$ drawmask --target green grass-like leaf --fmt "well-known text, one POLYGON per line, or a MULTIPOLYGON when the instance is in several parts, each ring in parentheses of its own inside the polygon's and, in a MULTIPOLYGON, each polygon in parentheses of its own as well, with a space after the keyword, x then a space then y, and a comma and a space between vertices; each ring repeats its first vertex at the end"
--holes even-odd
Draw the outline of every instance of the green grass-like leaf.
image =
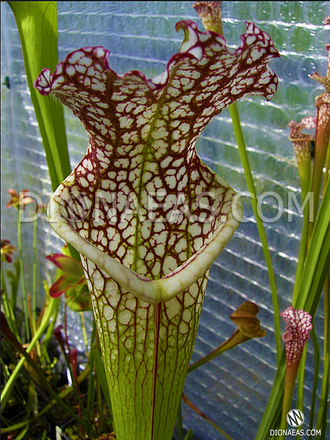
POLYGON ((247 152, 244 136, 241 125, 238 108, 236 103, 234 103, 229 106, 229 112, 232 120, 233 130, 245 176, 248 190, 253 196, 251 199, 251 204, 254 214, 261 243, 268 272, 269 281, 271 290, 272 301, 274 313, 275 340, 277 365, 279 365, 281 352, 281 340, 280 319, 279 304, 275 276, 266 232, 262 220, 260 217, 258 209, 258 198, 254 183, 253 177, 247 152))
MULTIPOLYGON (((33 86, 35 80, 44 68, 48 68, 54 71, 58 62, 58 28, 57 1, 9 1, 8 3, 14 14, 20 37, 28 86, 29 88, 44 147, 53 192, 70 173, 71 169, 67 142, 64 113, 63 107, 49 96, 41 96, 33 86)), ((78 252, 69 245, 71 256, 80 261, 78 252)))
POLYGON ((294 308, 303 309, 314 316, 320 299, 326 276, 329 274, 330 260, 330 186, 328 181, 321 204, 316 221, 301 278, 297 298, 293 305, 294 308))
POLYGON ((108 407, 109 411, 111 411, 111 405, 109 392, 106 379, 106 375, 103 363, 101 357, 101 353, 98 347, 93 347, 93 361, 95 362, 96 372, 98 378, 100 382, 101 387, 106 403, 108 407))
POLYGON ((190 429, 186 435, 184 440, 193 440, 193 431, 190 429))
POLYGON ((19 32, 28 84, 38 123, 43 142, 53 190, 58 186, 71 171, 66 135, 63 108, 49 97, 41 96, 32 85, 44 67, 54 70, 58 62, 58 43, 57 2, 51 1, 8 1, 14 14, 19 32))
MULTIPOLYGON (((302 272, 296 301, 294 302, 293 307, 299 309, 303 309, 312 315, 316 312, 320 299, 326 277, 329 272, 330 258, 330 186, 328 181, 316 221, 308 252, 302 272)), ((276 421, 275 414, 280 414, 283 391, 285 372, 285 355, 283 351, 281 362, 275 377, 271 393, 257 434, 254 440, 264 440, 269 438, 269 431, 275 427, 276 421)), ((319 411, 324 412, 327 404, 326 399, 322 401, 319 411)), ((324 383, 324 389, 327 389, 328 385, 324 383)))

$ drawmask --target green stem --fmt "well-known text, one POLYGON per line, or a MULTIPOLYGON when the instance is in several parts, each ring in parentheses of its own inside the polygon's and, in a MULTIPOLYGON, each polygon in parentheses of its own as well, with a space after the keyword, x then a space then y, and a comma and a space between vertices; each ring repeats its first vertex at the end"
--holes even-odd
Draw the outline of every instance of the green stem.
MULTIPOLYGON (((95 396, 95 385, 96 377, 100 382, 100 378, 98 377, 97 370, 95 367, 94 356, 94 344, 91 342, 91 346, 89 356, 89 361, 90 371, 88 379, 87 402, 87 413, 91 415, 93 407, 95 396), (94 370, 95 368, 95 372, 94 374, 94 370)), ((95 320, 93 323, 93 327, 91 337, 91 341, 93 341, 94 341, 95 335, 95 320)))
POLYGON ((184 439, 185 440, 193 440, 193 432, 190 428, 186 435, 184 439))
MULTIPOLYGON (((30 420, 25 420, 23 421, 5 428, 1 428, 1 434, 11 433, 16 431, 24 427, 30 423, 30 420)), ((41 416, 39 415, 38 415, 39 417, 41 416)))
POLYGON ((285 376, 286 362, 285 349, 283 349, 281 357, 281 361, 279 367, 276 372, 273 382, 272 389, 269 396, 264 412, 262 419, 259 425, 255 440, 264 440, 269 438, 269 433, 271 429, 275 428, 278 424, 278 420, 280 416, 281 412, 281 408, 283 400, 283 395, 285 376))
MULTIPOLYGON (((37 341, 41 338, 45 331, 49 323, 50 318, 53 312, 54 305, 59 301, 59 298, 51 298, 43 319, 41 323, 32 340, 26 350, 27 353, 30 353, 37 341)), ((17 379, 21 369, 25 361, 25 357, 22 357, 16 366, 4 388, 1 394, 2 411, 4 408, 10 394, 9 391, 13 386, 17 379)))
MULTIPOLYGON (((310 211, 309 203, 304 206, 304 217, 302 234, 296 274, 294 287, 292 304, 294 305, 298 298, 298 294, 300 286, 301 276, 304 269, 305 260, 311 239, 313 230, 316 220, 317 215, 317 211, 315 207, 318 203, 319 193, 316 195, 311 182, 310 193, 313 197, 312 211, 310 211)), ((324 175, 322 197, 325 193, 327 185, 329 168, 330 156, 330 140, 328 146, 328 151, 326 159, 326 172, 324 175)))
MULTIPOLYGON (((325 164, 328 171, 329 161, 330 137, 327 145, 327 150, 323 144, 321 148, 317 149, 320 150, 318 155, 315 155, 314 161, 313 172, 312 177, 311 190, 313 197, 313 215, 312 220, 309 224, 309 228, 308 235, 309 239, 311 238, 318 213, 320 197, 321 193, 322 195, 321 188, 323 176, 324 177, 323 188, 323 195, 325 190, 328 176, 323 175, 323 168, 325 164), (326 150, 329 153, 325 153, 326 150)), ((322 138, 318 139, 318 135, 316 134, 317 139, 316 140, 315 148, 317 148, 317 141, 319 140, 319 146, 325 142, 322 138)))
POLYGON ((251 203, 256 220, 258 230, 268 271, 268 274, 271 291, 272 301, 274 312, 275 343, 276 347, 276 352, 277 366, 279 365, 282 348, 281 336, 280 317, 278 298, 276 284, 275 276, 272 264, 271 257, 266 234, 264 226, 259 214, 258 199, 253 179, 246 148, 243 132, 241 126, 238 109, 236 103, 234 103, 229 106, 229 111, 232 121, 233 129, 236 140, 241 161, 244 171, 248 190, 251 195, 251 203))
POLYGON ((87 401, 87 406, 86 404, 88 414, 92 414, 93 407, 95 399, 95 383, 97 376, 94 372, 94 361, 92 352, 92 348, 91 347, 90 355, 89 359, 90 371, 88 379, 87 401))
MULTIPOLYGON (((329 131, 329 127, 321 121, 320 117, 318 117, 316 132, 315 145, 315 154, 313 167, 312 180, 312 190, 314 198, 314 207, 313 224, 310 225, 312 229, 316 219, 321 191, 323 176, 323 168, 327 161, 327 157, 329 149, 330 142, 329 131)), ((318 108, 318 115, 320 115, 320 111, 318 108)))
POLYGON ((327 150, 327 154, 325 164, 325 171, 324 176, 322 193, 324 194, 328 179, 329 175, 330 161, 330 137, 329 140, 327 150))
POLYGON ((314 207, 313 205, 315 202, 314 198, 311 199, 312 203, 312 209, 310 209, 309 196, 312 195, 313 197, 312 188, 312 181, 310 178, 309 185, 309 190, 304 196, 302 193, 303 207, 303 225, 302 230, 299 250, 298 261, 296 269, 295 280, 293 289, 292 300, 292 305, 296 302, 300 284, 301 276, 304 268, 305 260, 307 254, 310 238, 309 234, 310 232, 310 222, 314 221, 313 216, 314 207))
POLYGON ((308 247, 308 243, 309 223, 310 223, 309 219, 310 213, 309 205, 308 203, 304 205, 303 220, 303 225, 300 244, 299 252, 298 261, 296 269, 295 279, 292 297, 292 304, 294 305, 296 301, 299 290, 300 283, 302 272, 303 274, 304 265, 308 247))
MULTIPOLYGON (((32 301, 31 318, 30 323, 31 321, 31 328, 32 336, 34 336, 36 332, 36 328, 37 318, 36 314, 37 290, 37 252, 38 254, 37 245, 37 219, 35 219, 33 223, 33 256, 32 279, 32 301)), ((37 352, 39 359, 41 356, 41 350, 39 340, 36 345, 37 352)), ((30 306, 31 308, 31 303, 30 306)))
POLYGON ((227 440, 233 440, 224 430, 217 425, 203 413, 183 394, 182 397, 183 402, 199 415, 201 417, 206 421, 215 429, 222 434, 223 437, 227 440))
POLYGON ((296 408, 301 410, 302 412, 303 410, 303 397, 304 393, 303 386, 304 388, 305 367, 307 355, 307 345, 305 345, 301 358, 298 371, 297 393, 297 397, 296 408))
POLYGON ((81 327, 82 331, 83 338, 85 346, 86 352, 88 352, 88 338, 86 329, 86 325, 84 317, 84 312, 80 312, 81 327))
POLYGON ((25 436, 28 431, 29 427, 30 426, 26 426, 24 430, 17 436, 15 440, 22 440, 25 436))
MULTIPOLYGON (((284 393, 282 405, 282 415, 280 429, 286 431, 287 427, 286 414, 290 411, 291 407, 292 399, 295 387, 295 383, 297 375, 298 369, 298 365, 294 365, 290 367, 287 366, 286 369, 285 378, 284 393)), ((282 435, 280 440, 284 440, 286 436, 282 435)))
POLYGON ((21 220, 22 209, 20 206, 18 209, 18 222, 17 226, 18 244, 19 260, 20 264, 21 280, 22 291, 23 303, 24 319, 25 323, 26 341, 30 340, 29 320, 28 316, 27 297, 25 285, 24 267, 23 260, 22 240, 21 233, 22 235, 21 220))
MULTIPOLYGON (((305 369, 307 354, 307 344, 306 344, 303 351, 299 365, 298 371, 297 390, 297 395, 296 408, 301 410, 302 412, 303 410, 304 386, 305 373, 305 369)), ((301 440, 301 436, 297 434, 296 439, 297 440, 301 440)))
POLYGON ((38 270, 37 261, 37 251, 38 253, 37 244, 37 220, 34 220, 33 229, 33 273, 32 294, 32 318, 34 322, 35 323, 36 323, 36 319, 37 295, 37 274, 38 270))
POLYGON ((3 264, 1 260, 1 293, 2 291, 1 299, 5 316, 12 331, 19 340, 19 337, 16 325, 15 318, 11 302, 9 301, 7 289, 4 277, 3 264))
POLYGON ((210 353, 204 357, 200 359, 188 367, 187 375, 195 370, 213 359, 219 355, 226 351, 226 349, 222 349, 222 346, 220 346, 218 347, 210 353))
POLYGON ((329 384, 330 362, 330 295, 330 281, 328 275, 324 288, 324 356, 323 375, 321 389, 321 394, 319 407, 316 425, 316 429, 322 430, 322 435, 317 437, 317 439, 326 439, 327 408, 328 402, 329 384))
MULTIPOLYGON (((42 345, 47 348, 48 345, 53 333, 56 324, 57 314, 58 316, 59 308, 61 303, 62 302, 58 301, 54 303, 51 319, 49 326, 47 329, 44 340, 42 345)), ((48 285, 45 284, 45 289, 47 298, 51 298, 49 295, 49 290, 48 285)))
POLYGON ((314 325, 311 331, 311 337, 313 345, 314 351, 314 369, 313 384, 313 388, 310 414, 309 429, 313 429, 314 424, 315 410, 317 393, 319 376, 320 358, 320 350, 317 338, 316 330, 314 325))
POLYGON ((102 398, 101 388, 101 384, 99 380, 97 380, 96 398, 97 402, 98 412, 102 427, 104 432, 106 432, 106 425, 103 414, 104 408, 104 404, 102 398))
POLYGON ((244 342, 249 341, 247 340, 251 339, 243 335, 240 331, 235 331, 231 337, 223 342, 223 343, 207 355, 190 365, 187 372, 187 375, 201 366, 212 360, 221 354, 239 345, 244 342))

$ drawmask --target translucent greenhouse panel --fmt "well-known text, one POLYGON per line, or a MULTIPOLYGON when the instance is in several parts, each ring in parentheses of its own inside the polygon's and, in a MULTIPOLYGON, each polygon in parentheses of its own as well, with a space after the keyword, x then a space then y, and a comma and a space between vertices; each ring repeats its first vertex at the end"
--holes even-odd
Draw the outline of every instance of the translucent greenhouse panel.
MULTIPOLYGON (((298 252, 302 219, 297 207, 292 202, 294 197, 299 202, 299 180, 287 125, 289 121, 315 114, 314 98, 323 92, 322 87, 309 77, 316 71, 325 76, 327 61, 325 44, 329 42, 329 31, 322 26, 323 19, 330 14, 329 2, 298 1, 270 2, 231 1, 223 3, 223 19, 224 35, 231 50, 240 45, 240 36, 245 30, 245 20, 254 22, 271 36, 282 57, 269 63, 279 77, 279 87, 274 99, 268 103, 261 97, 249 97, 238 104, 243 128, 257 191, 262 198, 262 211, 275 270, 281 311, 290 304, 298 252)), ((213 350, 232 334, 236 327, 228 317, 245 300, 256 302, 260 306, 259 318, 267 333, 265 338, 253 340, 223 355, 189 375, 186 382, 185 393, 196 406, 235 440, 253 439, 256 434, 270 391, 276 368, 273 311, 267 271, 255 221, 249 201, 244 175, 232 129, 229 113, 225 109, 208 127, 198 141, 198 152, 205 163, 242 194, 245 208, 244 220, 229 244, 212 267, 192 362, 213 350)), ((70 51, 85 46, 101 45, 110 50, 109 66, 121 74, 131 70, 141 70, 148 77, 156 76, 163 71, 169 58, 179 50, 183 35, 175 31, 175 23, 183 19, 190 19, 202 26, 190 2, 185 1, 81 2, 59 1, 59 60, 63 59, 70 51)), ((2 76, 10 79, 10 88, 2 84, 2 185, 3 237, 15 241, 12 213, 4 209, 9 188, 22 189, 26 188, 40 195, 46 204, 50 190, 50 185, 43 148, 26 84, 20 44, 15 22, 8 5, 2 3, 2 76)), ((66 122, 72 166, 76 165, 85 152, 87 137, 79 122, 67 111, 66 122)), ((184 427, 193 429, 195 440, 211 440, 223 438, 214 428, 183 404, 184 427)), ((44 255, 60 250, 62 243, 44 220, 39 225, 39 248, 44 255)), ((310 346, 306 370, 306 402, 311 395, 313 358, 310 346)), ((75 333, 76 321, 72 313, 71 338, 83 346, 80 334, 75 333)), ((40 264, 41 278, 54 271, 41 260, 40 264)), ((322 329, 321 312, 315 326, 322 329)), ((25 258, 31 257, 31 249, 25 249, 25 258)), ((310 408, 305 408, 306 418, 310 408)))

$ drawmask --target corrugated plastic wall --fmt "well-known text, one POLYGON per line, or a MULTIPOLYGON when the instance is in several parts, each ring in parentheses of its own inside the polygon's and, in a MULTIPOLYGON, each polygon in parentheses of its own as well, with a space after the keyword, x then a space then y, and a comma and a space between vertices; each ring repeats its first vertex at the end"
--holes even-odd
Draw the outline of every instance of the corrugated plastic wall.
MULTIPOLYGON (((278 198, 264 197, 263 214, 271 220, 265 224, 275 269, 281 309, 290 305, 302 218, 287 197, 289 192, 299 197, 299 182, 291 145, 288 139, 288 123, 292 118, 299 122, 302 117, 314 114, 314 99, 323 89, 308 76, 316 70, 322 75, 326 74, 327 54, 324 45, 330 41, 329 31, 323 28, 322 21, 330 12, 328 2, 298 1, 269 2, 232 1, 223 3, 224 32, 229 48, 236 48, 240 43, 240 36, 245 30, 244 20, 252 21, 270 34, 282 58, 270 62, 280 79, 277 95, 270 103, 259 97, 250 97, 238 104, 258 194, 263 195, 269 191, 277 194, 278 198)), ((235 327, 228 317, 244 300, 255 301, 260 307, 259 317, 268 334, 264 339, 251 341, 222 356, 188 376, 185 389, 187 396, 206 414, 235 440, 252 439, 256 433, 270 390, 275 371, 275 358, 272 304, 267 273, 256 225, 247 197, 244 197, 245 219, 232 240, 212 267, 193 360, 206 354, 231 335, 235 327)), ((191 19, 201 24, 189 1, 144 2, 140 1, 83 2, 58 1, 60 58, 63 59, 70 51, 84 46, 101 45, 111 50, 110 67, 120 73, 135 69, 143 71, 147 77, 155 76, 163 70, 168 59, 178 51, 183 36, 174 30, 175 22, 184 19, 191 19)), ((41 195, 46 203, 50 188, 45 158, 25 79, 19 39, 14 20, 8 5, 2 3, 2 79, 6 76, 10 77, 11 88, 2 86, 2 208, 6 201, 8 188, 22 189, 27 188, 41 195)), ((198 141, 198 151, 203 160, 238 191, 246 192, 246 185, 235 142, 228 112, 224 110, 209 126, 198 141)), ((81 125, 67 112, 66 119, 72 166, 80 160, 86 148, 87 138, 81 125)), ((195 439, 206 440, 220 439, 221 435, 184 405, 184 427, 194 429, 195 439)), ((45 222, 39 223, 39 242, 40 256, 60 250, 61 242, 45 222)), ((5 211, 3 217, 3 238, 7 237, 15 242, 12 213, 5 211)), ((313 357, 310 351, 307 360, 306 383, 306 403, 311 394, 313 357)), ((49 280, 50 269, 41 258, 40 273, 49 280)), ((80 333, 74 334, 74 321, 71 326, 72 338, 80 341, 80 333)), ((322 316, 315 322, 318 328, 322 328, 322 316)), ((31 234, 26 224, 26 241, 31 234)), ((25 252, 27 258, 31 251, 28 247, 25 252)), ((308 407, 304 414, 308 418, 308 407)))

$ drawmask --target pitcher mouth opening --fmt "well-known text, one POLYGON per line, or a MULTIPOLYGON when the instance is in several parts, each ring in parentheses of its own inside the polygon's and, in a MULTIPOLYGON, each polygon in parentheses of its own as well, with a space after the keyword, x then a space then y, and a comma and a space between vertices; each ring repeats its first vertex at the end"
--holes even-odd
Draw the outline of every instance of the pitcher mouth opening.
MULTIPOLYGON (((147 302, 154 303, 168 301, 190 286, 204 275, 231 237, 239 224, 237 220, 242 214, 242 205, 238 202, 233 210, 229 211, 226 215, 222 214, 213 223, 214 229, 207 234, 197 251, 181 264, 172 266, 169 272, 156 279, 152 278, 133 270, 118 257, 118 251, 113 253, 106 252, 98 248, 96 244, 92 242, 88 229, 83 229, 78 232, 73 226, 79 226, 82 221, 70 223, 62 214, 62 209, 63 185, 55 193, 48 206, 48 219, 54 230, 66 241, 77 249, 80 253, 91 261, 134 295, 147 302), (87 231, 85 234, 80 231, 87 231)), ((192 228, 197 228, 197 233, 201 231, 200 224, 193 223, 192 228)))

